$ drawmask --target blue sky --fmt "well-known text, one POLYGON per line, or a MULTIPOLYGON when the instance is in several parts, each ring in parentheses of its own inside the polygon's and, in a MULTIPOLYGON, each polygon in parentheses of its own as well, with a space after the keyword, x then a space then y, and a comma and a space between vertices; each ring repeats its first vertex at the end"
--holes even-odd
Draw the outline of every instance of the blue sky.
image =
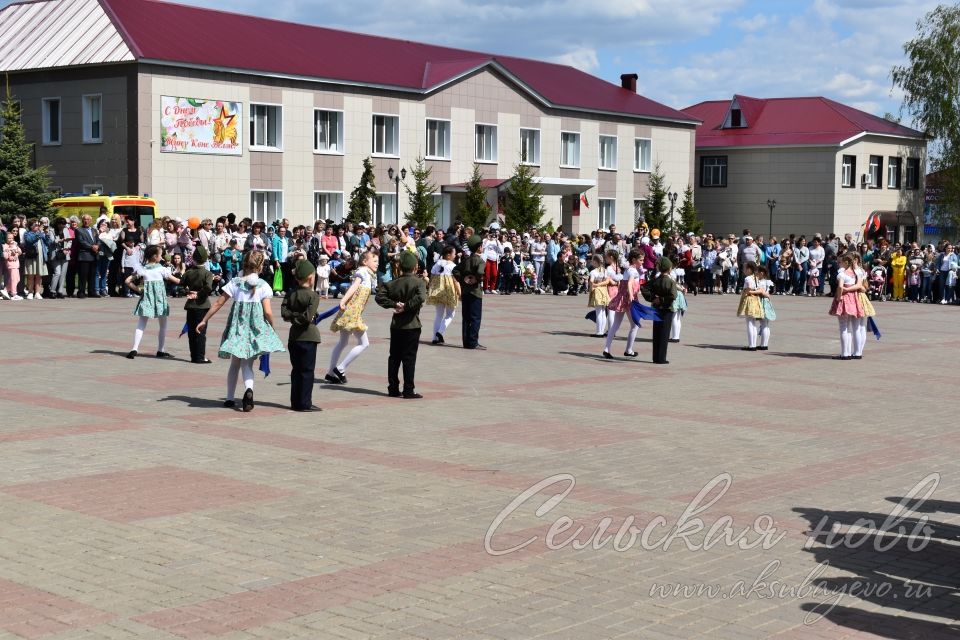
POLYGON ((621 73, 638 72, 640 93, 679 109, 703 100, 728 98, 735 92, 762 98, 795 95, 823 95, 876 114, 899 113, 901 95, 891 91, 890 68, 903 61, 902 44, 915 35, 917 21, 938 4, 933 0, 651 0, 530 0, 521 3, 496 0, 273 0, 179 0, 184 3, 263 16, 484 51, 564 62, 616 83, 621 73))

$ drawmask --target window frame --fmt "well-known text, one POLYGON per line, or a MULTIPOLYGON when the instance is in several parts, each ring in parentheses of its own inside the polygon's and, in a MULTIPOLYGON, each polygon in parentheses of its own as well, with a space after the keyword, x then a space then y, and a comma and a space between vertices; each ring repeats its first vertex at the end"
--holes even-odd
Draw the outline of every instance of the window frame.
POLYGON ((83 144, 103 144, 103 97, 101 92, 94 94, 84 94, 81 99, 82 107, 82 140, 83 144), (99 105, 98 125, 99 127, 99 136, 95 137, 88 135, 92 126, 92 114, 89 106, 91 98, 97 98, 99 105))
POLYGON ((919 189, 920 185, 921 158, 907 157, 906 162, 907 169, 905 175, 905 190, 915 190, 919 189), (915 163, 914 168, 914 181, 909 180, 910 175, 911 163, 915 163))
MULTIPOLYGON (((252 151, 281 153, 279 152, 283 152, 283 104, 264 102, 252 102, 249 104, 250 112, 248 122, 251 138, 248 148, 252 151), (255 117, 256 107, 264 107, 278 109, 280 116, 278 120, 277 137, 277 145, 273 146, 268 144, 255 144, 256 130, 255 117)), ((265 136, 269 137, 267 128, 265 128, 265 136)), ((268 116, 268 126, 270 121, 268 116)))
POLYGON ((58 96, 55 97, 51 96, 41 98, 41 102, 42 146, 61 146, 63 135, 62 121, 63 107, 62 97, 58 96), (50 129, 49 104, 54 101, 57 103, 57 130, 58 136, 55 141, 50 138, 50 129))
MULTIPOLYGON (((392 114, 375 112, 371 114, 371 132, 372 136, 371 143, 371 157, 398 159, 400 151, 400 118, 399 114, 392 114), (376 118, 389 118, 394 119, 396 123, 394 129, 393 143, 395 146, 395 153, 381 152, 376 151, 376 118)), ((387 138, 386 133, 386 125, 384 137, 385 147, 387 138)))
POLYGON ((888 156, 887 161, 887 189, 899 190, 902 188, 903 174, 903 166, 902 158, 898 156, 888 156), (896 178, 895 182, 891 184, 890 180, 891 174, 891 170, 895 167, 896 169, 896 178))
POLYGON ((529 166, 533 166, 537 167, 541 166, 541 150, 542 132, 540 128, 520 127, 519 130, 519 145, 521 157, 520 163, 529 166), (524 140, 523 135, 524 132, 536 132, 536 158, 535 162, 528 161, 523 159, 524 140))
POLYGON ((328 155, 341 156, 345 155, 344 134, 345 127, 344 118, 345 120, 344 110, 340 109, 333 109, 314 107, 313 112, 313 124, 314 130, 313 153, 319 155, 328 155), (338 151, 332 151, 328 149, 318 149, 318 142, 317 119, 319 113, 334 113, 338 114, 338 127, 337 131, 339 146, 338 151))
POLYGON ((283 218, 283 189, 250 189, 250 217, 253 222, 261 221, 265 224, 269 224, 277 221, 283 218), (275 220, 270 220, 266 214, 263 220, 258 219, 254 210, 254 196, 261 193, 266 194, 277 194, 277 214, 275 220))
POLYGON ((855 155, 841 154, 841 188, 856 188, 857 184, 857 175, 856 164, 857 156, 855 155), (847 157, 851 159, 849 175, 849 181, 844 181, 844 168, 846 165, 846 161, 847 157))
POLYGON ((652 155, 652 138, 648 137, 634 137, 634 173, 651 173, 653 168, 652 155), (637 155, 638 143, 643 141, 648 142, 649 155, 647 168, 645 169, 637 164, 637 155))
MULTIPOLYGON (((383 219, 377 220, 376 213, 376 199, 380 198, 382 202, 384 199, 389 198, 396 200, 396 193, 391 191, 392 192, 376 192, 371 202, 371 226, 375 228, 379 225, 384 224, 382 225, 398 224, 398 221, 388 221, 383 219)), ((399 217, 399 211, 397 203, 396 201, 390 209, 390 215, 393 215, 395 211, 399 217)))
POLYGON ((870 175, 871 181, 870 185, 867 187, 870 189, 881 189, 883 186, 883 156, 871 154, 868 161, 868 175, 870 175), (875 159, 879 160, 875 165, 874 161, 875 159))
POLYGON ((598 134, 598 170, 609 171, 618 171, 619 161, 618 155, 619 153, 619 140, 617 135, 603 134, 598 134), (601 164, 603 156, 603 145, 604 139, 613 139, 613 166, 604 166, 601 164))
POLYGON ((425 144, 424 148, 425 152, 424 159, 436 161, 452 161, 452 119, 429 117, 425 119, 425 144), (446 156, 432 155, 429 154, 429 141, 430 132, 429 123, 431 122, 445 123, 446 127, 445 150, 446 156))
POLYGON ((479 122, 475 122, 474 148, 474 162, 478 164, 498 164, 498 149, 499 145, 498 132, 498 125, 490 123, 479 122), (488 127, 493 129, 493 142, 492 146, 493 150, 493 159, 489 159, 481 158, 479 154, 480 130, 481 127, 488 127))
POLYGON ((97 183, 92 183, 88 184, 82 184, 82 192, 84 196, 92 195, 95 193, 102 195, 104 191, 104 185, 97 183))
POLYGON ((598 196, 597 201, 598 229, 608 229, 611 224, 616 224, 616 198, 599 198, 598 196), (611 218, 604 224, 603 206, 605 202, 611 207, 611 218))
POLYGON ((343 191, 329 190, 313 190, 313 209, 314 221, 332 219, 337 223, 341 223, 345 218, 345 200, 343 191), (325 195, 335 195, 339 196, 340 209, 339 214, 339 220, 335 215, 328 218, 320 217, 318 209, 320 201, 318 197, 325 195))
POLYGON ((727 188, 728 184, 728 172, 729 164, 727 155, 705 155, 700 157, 700 186, 703 188, 727 188), (719 164, 711 165, 711 167, 721 167, 720 174, 721 179, 719 183, 715 184, 705 184, 705 175, 706 161, 711 159, 723 159, 723 163, 719 164))
POLYGON ((577 169, 581 169, 582 155, 582 146, 582 133, 578 131, 560 130, 560 159, 559 168, 577 169), (563 135, 575 135, 577 140, 576 151, 576 164, 563 164, 564 148, 563 135))

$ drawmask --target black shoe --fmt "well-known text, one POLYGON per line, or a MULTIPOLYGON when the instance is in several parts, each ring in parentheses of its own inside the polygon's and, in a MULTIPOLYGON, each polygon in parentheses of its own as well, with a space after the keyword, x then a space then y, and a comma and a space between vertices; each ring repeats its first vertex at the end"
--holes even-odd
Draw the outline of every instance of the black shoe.
POLYGON ((433 339, 430 344, 435 346, 443 344, 438 341, 439 340, 433 339))
POLYGON ((862 358, 862 356, 858 356, 854 355, 856 356, 851 356, 851 358, 857 360, 861 360, 862 358))
POLYGON ((388 394, 387 392, 388 397, 395 398, 401 398, 402 394, 398 391, 392 390, 388 390, 388 394))
POLYGON ((172 355, 167 352, 162 351, 158 351, 156 354, 157 359, 158 358, 165 358, 172 359, 173 357, 172 355))
POLYGON ((678 343, 681 341, 678 339, 669 339, 668 342, 671 343, 678 343))
POLYGON ((638 354, 635 352, 624 352, 623 356, 634 358, 632 357, 637 357, 638 354))
POLYGON ((742 347, 741 350, 746 351, 757 351, 758 348, 756 347, 742 347))
POLYGON ((204 359, 200 360, 192 360, 191 362, 194 364, 207 364, 212 363, 212 361, 208 359, 204 359))
POLYGON ((442 334, 438 332, 438 333, 435 334, 435 342, 438 344, 443 344, 445 343, 444 338, 442 334))
POLYGON ((669 364, 669 361, 668 361, 664 360, 666 361, 662 361, 656 362, 655 360, 654 364, 662 364, 664 365, 669 364))
POLYGON ((318 412, 323 410, 315 405, 311 405, 310 407, 302 408, 294 408, 291 410, 298 412, 318 412))
POLYGON ((478 344, 471 348, 478 350, 487 350, 487 347, 484 346, 480 344, 478 344))
POLYGON ((345 384, 348 382, 344 372, 340 371, 337 367, 333 371, 333 375, 337 377, 341 384, 345 384))
POLYGON ((406 392, 402 394, 402 398, 407 399, 421 399, 424 397, 420 394, 415 392, 406 393, 406 392))
POLYGON ((761 346, 756 348, 760 351, 766 351, 770 348, 766 346, 761 346))
POLYGON ((242 400, 242 410, 245 412, 249 412, 253 410, 254 406, 254 402, 253 393, 252 389, 247 389, 244 394, 242 400))
POLYGON ((831 358, 834 360, 850 360, 852 356, 844 356, 836 355, 831 358))
POLYGON ((138 352, 135 350, 131 350, 126 356, 127 359, 131 359, 131 360, 135 358, 138 352))
POLYGON ((75 298, 80 299, 85 299, 87 296, 83 294, 79 294, 75 296, 77 297, 75 298))
POLYGON ((340 380, 340 378, 336 376, 332 373, 327 373, 324 378, 327 383, 334 384, 344 384, 340 380))
POLYGON ((614 358, 609 352, 605 351, 604 351, 602 355, 602 356, 604 359, 613 360, 614 358))
POLYGON ((235 408, 237 403, 233 400, 227 400, 223 402, 223 407, 228 408, 235 408))

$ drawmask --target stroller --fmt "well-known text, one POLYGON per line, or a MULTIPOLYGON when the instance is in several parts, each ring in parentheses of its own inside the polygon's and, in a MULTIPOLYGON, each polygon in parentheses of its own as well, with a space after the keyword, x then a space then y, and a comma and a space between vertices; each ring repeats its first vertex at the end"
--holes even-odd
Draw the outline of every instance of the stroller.
POLYGON ((887 271, 885 267, 881 266, 876 266, 872 268, 869 277, 869 284, 868 295, 871 300, 885 301, 888 299, 887 290, 887 271))

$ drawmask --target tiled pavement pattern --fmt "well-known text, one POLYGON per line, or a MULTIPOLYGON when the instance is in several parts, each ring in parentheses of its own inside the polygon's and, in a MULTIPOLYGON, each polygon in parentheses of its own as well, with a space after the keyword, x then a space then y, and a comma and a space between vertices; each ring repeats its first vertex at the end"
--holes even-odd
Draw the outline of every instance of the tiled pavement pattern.
MULTIPOLYGON (((372 345, 350 371, 350 387, 317 386, 318 415, 289 413, 286 355, 273 356, 273 375, 256 380, 257 409, 250 415, 221 408, 225 364, 189 365, 185 340, 176 340, 182 310, 171 321, 170 349, 179 360, 124 359, 134 327, 128 300, 0 303, 4 347, 0 356, 0 638, 438 639, 615 638, 960 638, 960 508, 956 400, 957 308, 888 303, 879 305, 883 341, 871 341, 861 362, 835 362, 836 322, 826 315, 827 300, 779 299, 771 352, 746 354, 737 349, 746 337, 733 296, 692 298, 681 345, 671 345, 668 368, 649 364, 649 327, 641 330, 640 362, 599 360, 601 341, 586 337, 585 297, 487 297, 481 338, 488 352, 459 350, 457 319, 447 347, 421 346, 418 374, 420 403, 385 398, 387 313, 370 308, 372 345), (845 537, 807 536, 813 527, 846 534, 860 517, 882 522, 901 498, 929 473, 941 474, 933 495, 896 525, 845 537), (781 537, 766 548, 741 549, 718 536, 728 516, 737 533, 768 513, 781 537), (724 471, 733 479, 726 493, 685 525, 668 546, 662 539, 705 485, 724 471), (519 549, 499 556, 485 551, 483 539, 499 514, 524 491, 555 474, 568 474, 518 506, 492 533, 491 549, 519 549), (627 535, 630 521, 639 531, 660 515, 667 522, 645 537, 627 535), (561 544, 581 525, 578 548, 561 544), (546 502, 570 484, 576 485, 562 501, 546 502), (715 531, 708 546, 696 519, 715 531)), ((156 326, 151 324, 142 351, 153 351, 156 326)), ((321 378, 330 343, 320 346, 321 378)))

